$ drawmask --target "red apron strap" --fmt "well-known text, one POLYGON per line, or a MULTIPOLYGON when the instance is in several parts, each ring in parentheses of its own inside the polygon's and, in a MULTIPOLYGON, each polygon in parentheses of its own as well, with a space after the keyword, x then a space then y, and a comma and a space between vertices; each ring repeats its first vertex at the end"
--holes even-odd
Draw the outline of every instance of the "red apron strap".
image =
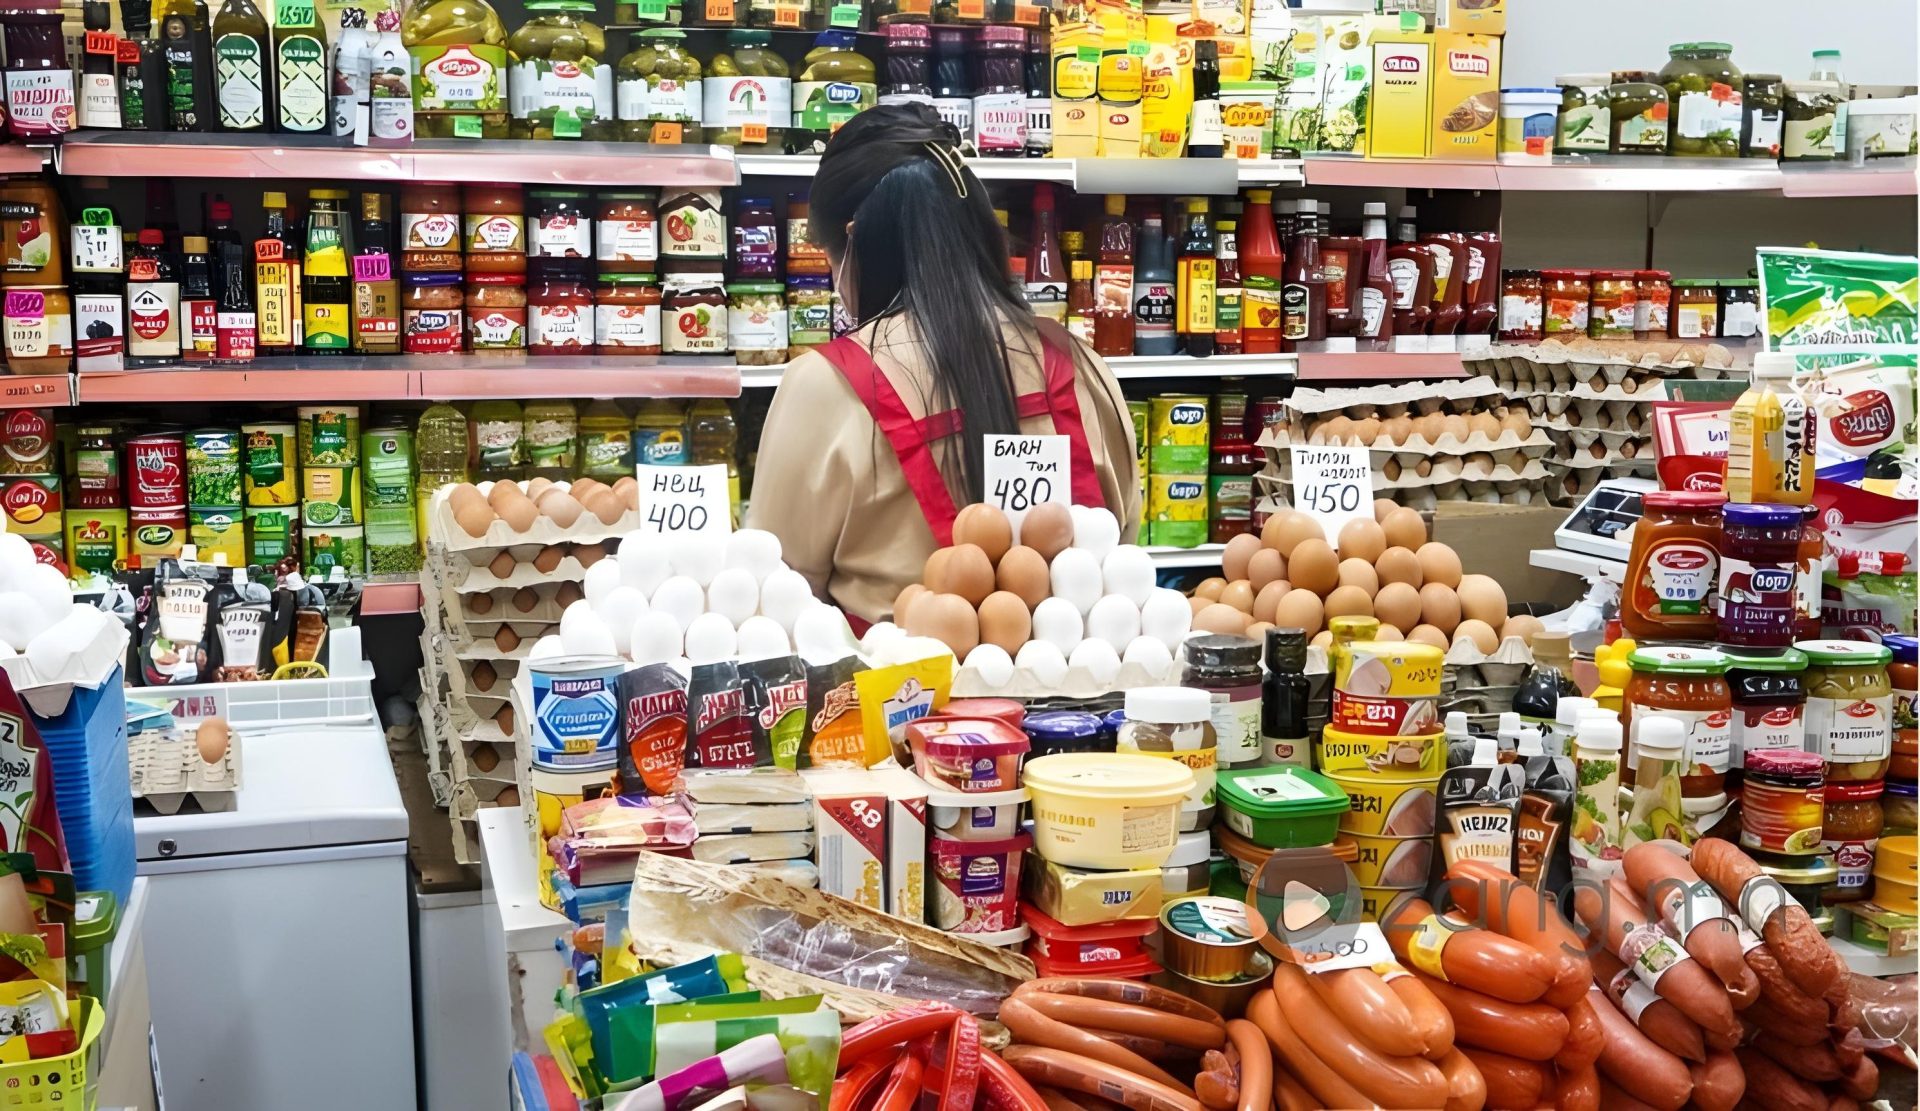
POLYGON ((817 349, 839 371, 867 409, 895 453, 907 485, 915 497, 938 545, 949 546, 957 509, 930 450, 929 439, 921 434, 919 425, 870 354, 855 339, 843 336, 817 349))
POLYGON ((1092 507, 1107 507, 1097 472, 1094 466, 1077 398, 1075 364, 1070 352, 1042 336, 1043 366, 1054 432, 1068 437, 1072 475, 1072 499, 1075 504, 1092 507))

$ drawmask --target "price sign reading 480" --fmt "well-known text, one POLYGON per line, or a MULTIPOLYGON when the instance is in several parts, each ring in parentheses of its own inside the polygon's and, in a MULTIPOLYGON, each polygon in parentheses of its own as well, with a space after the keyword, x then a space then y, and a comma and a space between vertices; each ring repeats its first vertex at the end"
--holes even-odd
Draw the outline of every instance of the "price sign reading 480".
POLYGON ((1071 481, 1068 437, 1056 435, 990 435, 985 438, 985 500, 1001 509, 1016 522, 1036 505, 1048 502, 1071 503, 1071 481))
POLYGON ((1362 517, 1371 520, 1373 516, 1373 472, 1368 449, 1364 447, 1325 447, 1296 445, 1291 448, 1293 508, 1315 517, 1331 543, 1349 520, 1362 517))
POLYGON ((731 531, 731 504, 727 466, 722 464, 707 466, 661 466, 639 465, 635 474, 638 482, 642 532, 654 535, 716 533, 725 534, 731 531))

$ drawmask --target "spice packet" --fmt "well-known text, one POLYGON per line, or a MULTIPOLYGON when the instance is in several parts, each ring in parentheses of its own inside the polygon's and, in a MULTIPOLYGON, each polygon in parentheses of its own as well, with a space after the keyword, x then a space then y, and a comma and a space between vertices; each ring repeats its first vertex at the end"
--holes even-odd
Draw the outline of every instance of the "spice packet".
POLYGON ((865 743, 864 765, 873 766, 892 756, 904 767, 912 767, 905 731, 908 724, 927 716, 946 702, 952 681, 954 661, 950 654, 914 662, 870 669, 855 676, 865 743))
POLYGON ((741 681, 737 664, 730 660, 693 666, 688 685, 688 739, 685 764, 690 767, 719 768, 744 768, 773 766, 772 751, 757 743, 748 709, 745 688, 741 681))
POLYGON ((617 752, 622 794, 663 795, 674 792, 687 758, 689 680, 671 665, 660 662, 622 672, 615 685, 622 712, 622 740, 617 752))
POLYGON ((806 668, 807 706, 804 735, 796 767, 861 767, 866 765, 866 745, 856 676, 867 669, 857 655, 849 655, 839 660, 821 664, 809 662, 806 668))
POLYGON ((756 751, 763 749, 771 753, 774 766, 795 770, 804 737, 808 714, 808 689, 806 668, 797 656, 780 656, 740 662, 738 668, 745 691, 756 751))

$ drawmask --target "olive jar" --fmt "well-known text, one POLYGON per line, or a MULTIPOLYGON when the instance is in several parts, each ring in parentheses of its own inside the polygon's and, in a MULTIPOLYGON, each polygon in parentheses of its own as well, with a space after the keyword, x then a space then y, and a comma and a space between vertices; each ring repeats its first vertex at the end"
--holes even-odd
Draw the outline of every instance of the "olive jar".
POLYGON ((1741 101, 1745 77, 1731 59, 1731 45, 1717 42, 1676 43, 1669 48, 1670 60, 1659 72, 1658 81, 1666 88, 1671 104, 1670 153, 1677 156, 1702 157, 1739 157, 1744 122, 1741 101))
POLYGON ((1558 77, 1555 81, 1561 92, 1561 103, 1558 113, 1554 154, 1586 154, 1607 153, 1610 141, 1610 77, 1605 74, 1578 74, 1558 77))
POLYGON ((1743 104, 1744 122, 1741 139, 1743 156, 1755 158, 1778 158, 1781 150, 1785 100, 1786 94, 1784 81, 1779 74, 1748 73, 1745 77, 1743 104))
POLYGON ((1619 79, 1608 89, 1610 146, 1613 153, 1626 154, 1664 155, 1667 151, 1671 119, 1669 98, 1665 87, 1652 81, 1644 71, 1616 75, 1619 79))

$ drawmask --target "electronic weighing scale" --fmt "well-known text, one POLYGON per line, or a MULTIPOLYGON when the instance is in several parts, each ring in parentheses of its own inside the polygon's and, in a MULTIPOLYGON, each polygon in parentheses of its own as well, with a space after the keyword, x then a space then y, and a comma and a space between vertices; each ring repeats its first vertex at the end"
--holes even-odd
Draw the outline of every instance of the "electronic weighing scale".
POLYGON ((1596 484, 1555 531, 1556 548, 1531 552, 1531 565, 1592 578, 1596 577, 1622 584, 1631 548, 1633 527, 1643 515, 1642 495, 1659 488, 1653 479, 1633 477, 1608 478, 1596 484))

